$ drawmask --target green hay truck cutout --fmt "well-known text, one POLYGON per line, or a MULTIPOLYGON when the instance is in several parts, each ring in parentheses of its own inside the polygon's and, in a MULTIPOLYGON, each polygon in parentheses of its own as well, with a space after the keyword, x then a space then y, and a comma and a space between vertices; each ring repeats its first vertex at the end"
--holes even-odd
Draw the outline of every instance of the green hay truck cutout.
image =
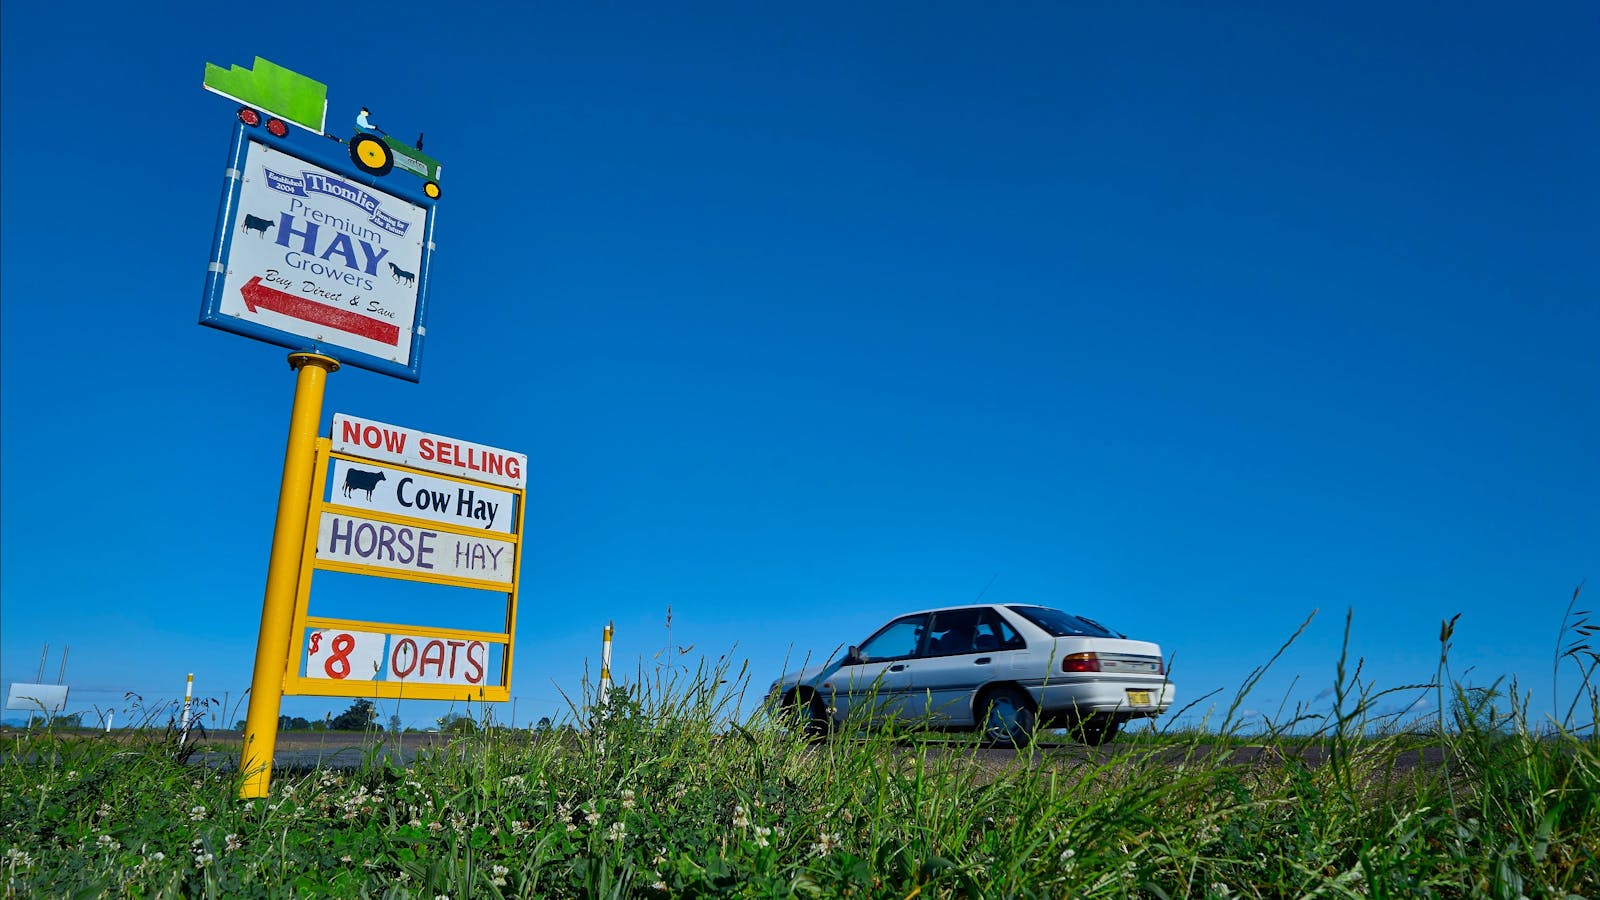
MULTIPOLYGON (((203 87, 207 90, 318 135, 340 139, 326 132, 327 85, 257 56, 252 69, 235 65, 228 69, 206 63, 203 87)), ((378 176, 386 175, 394 168, 404 169, 424 180, 424 191, 431 199, 439 196, 440 163, 417 149, 385 134, 357 129, 349 141, 352 161, 363 171, 378 176)), ((241 110, 241 120, 245 119, 245 110, 241 110)))

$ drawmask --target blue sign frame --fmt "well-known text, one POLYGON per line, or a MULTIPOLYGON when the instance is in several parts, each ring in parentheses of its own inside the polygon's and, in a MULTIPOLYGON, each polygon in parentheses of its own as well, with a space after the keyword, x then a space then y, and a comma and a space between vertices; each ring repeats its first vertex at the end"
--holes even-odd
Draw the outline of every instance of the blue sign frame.
POLYGON ((437 201, 423 192, 424 181, 398 168, 381 177, 360 170, 350 158, 347 142, 291 127, 280 137, 263 127, 246 125, 241 119, 234 127, 201 310, 198 323, 297 351, 312 352, 328 356, 348 365, 414 382, 419 381, 427 309, 437 201), (416 276, 416 301, 411 330, 409 365, 339 345, 335 340, 317 340, 222 312, 221 306, 233 243, 237 237, 245 164, 252 142, 331 171, 340 177, 425 209, 420 264, 416 276))

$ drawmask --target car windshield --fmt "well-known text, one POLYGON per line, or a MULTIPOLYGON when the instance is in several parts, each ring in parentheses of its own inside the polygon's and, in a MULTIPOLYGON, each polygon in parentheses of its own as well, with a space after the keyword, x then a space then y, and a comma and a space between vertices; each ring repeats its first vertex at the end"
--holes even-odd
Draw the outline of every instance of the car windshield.
POLYGON ((1007 609, 1022 616, 1054 637, 1080 636, 1113 637, 1123 636, 1090 619, 1050 608, 1031 606, 1008 606, 1007 609))

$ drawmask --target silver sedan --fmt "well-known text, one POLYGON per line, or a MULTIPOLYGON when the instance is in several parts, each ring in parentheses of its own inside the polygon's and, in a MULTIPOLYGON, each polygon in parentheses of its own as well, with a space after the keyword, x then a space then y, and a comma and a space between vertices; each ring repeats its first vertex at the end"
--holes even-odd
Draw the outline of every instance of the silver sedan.
POLYGON ((770 696, 815 735, 829 734, 853 716, 864 723, 890 717, 946 729, 981 729, 989 743, 1010 746, 1026 745, 1036 728, 1067 728, 1086 743, 1096 745, 1111 741, 1126 720, 1158 716, 1170 708, 1175 694, 1159 645, 1131 639, 1090 619, 1042 606, 1019 604, 989 604, 924 610, 895 618, 842 656, 774 680, 770 696))

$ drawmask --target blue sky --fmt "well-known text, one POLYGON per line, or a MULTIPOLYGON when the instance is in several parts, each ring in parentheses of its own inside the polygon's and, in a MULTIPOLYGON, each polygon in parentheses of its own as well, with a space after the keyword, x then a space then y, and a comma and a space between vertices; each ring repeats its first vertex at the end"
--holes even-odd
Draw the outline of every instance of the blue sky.
MULTIPOLYGON (((32 680, 45 642, 51 681, 66 644, 74 710, 179 696, 190 671, 202 696, 237 698, 248 685, 293 381, 282 349, 195 325, 234 108, 200 89, 203 63, 249 65, 257 54, 329 84, 329 130, 342 133, 361 105, 395 134, 420 132, 445 169, 421 384, 348 369, 330 377, 323 424, 337 411, 529 453, 531 471, 514 692, 519 723, 561 714, 614 619, 618 675, 656 671, 670 605, 675 643, 749 664, 758 691, 791 658, 857 641, 895 613, 978 598, 1059 605, 1164 645, 1183 698, 1221 707, 1314 609, 1319 615, 1244 706, 1325 705, 1349 609, 1352 653, 1378 688, 1428 681, 1437 663, 1439 622, 1459 612, 1451 668, 1472 685, 1516 676, 1538 715, 1549 711, 1557 631, 1574 586, 1600 573, 1600 116, 1600 22, 1587 4, 1074 5, 1070 4, 620 4, 387 6, 377 22, 355 7, 283 4, 265 10, 180 3, 161 15, 12 2, 0 10, 0 392, 0 642, 4 682, 32 680)), ((346 701, 287 697, 284 712, 316 718, 346 701)), ((421 725, 443 709, 408 701, 400 716, 421 725)), ((350 578, 351 603, 391 584, 350 578)))

